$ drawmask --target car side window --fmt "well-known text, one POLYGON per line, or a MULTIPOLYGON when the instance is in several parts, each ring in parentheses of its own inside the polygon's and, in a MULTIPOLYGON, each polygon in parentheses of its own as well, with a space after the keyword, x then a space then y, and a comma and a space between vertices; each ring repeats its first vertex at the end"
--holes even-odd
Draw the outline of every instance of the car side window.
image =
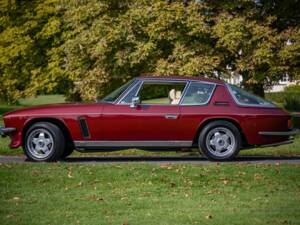
POLYGON ((144 82, 138 94, 139 97, 142 104, 157 104, 174 105, 178 105, 180 101, 182 94, 184 88, 186 84, 185 82, 163 82, 159 83, 149 82, 144 82))
POLYGON ((275 105, 274 104, 263 99, 259 97, 249 93, 241 89, 236 86, 228 84, 229 89, 231 94, 237 103, 241 105, 252 106, 258 106, 271 107, 275 107, 275 105))
POLYGON ((184 96, 181 104, 184 105, 202 105, 208 103, 209 100, 211 96, 215 86, 214 84, 197 82, 191 82, 187 89, 185 96, 184 96))

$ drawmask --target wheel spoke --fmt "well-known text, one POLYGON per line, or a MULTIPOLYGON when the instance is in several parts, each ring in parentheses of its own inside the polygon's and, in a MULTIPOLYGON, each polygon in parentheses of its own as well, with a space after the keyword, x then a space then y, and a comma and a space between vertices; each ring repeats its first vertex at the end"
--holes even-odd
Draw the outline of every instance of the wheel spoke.
POLYGON ((46 138, 45 140, 45 144, 48 145, 51 143, 52 145, 51 139, 50 138, 46 138))
POLYGON ((45 138, 45 134, 43 132, 39 134, 39 138, 45 138))
POLYGON ((33 138, 32 142, 36 145, 38 145, 38 138, 33 138))
POLYGON ((221 137, 224 141, 229 142, 230 138, 230 136, 226 134, 222 135, 221 137))
POLYGON ((215 146, 215 139, 214 138, 210 140, 210 145, 215 146))
POLYGON ((217 144, 216 146, 215 144, 215 148, 217 152, 221 152, 222 149, 223 151, 223 147, 217 144))
POLYGON ((43 154, 46 154, 49 150, 47 146, 46 146, 43 148, 42 149, 43 154))
POLYGON ((214 132, 214 137, 217 138, 221 136, 220 132, 216 132, 215 134, 214 132))

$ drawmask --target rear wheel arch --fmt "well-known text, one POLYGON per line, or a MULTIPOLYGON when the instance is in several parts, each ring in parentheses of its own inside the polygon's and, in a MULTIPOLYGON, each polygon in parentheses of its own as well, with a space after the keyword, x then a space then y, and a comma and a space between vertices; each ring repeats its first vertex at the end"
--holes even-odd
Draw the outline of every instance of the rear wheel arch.
POLYGON ((27 121, 22 131, 22 144, 24 144, 24 140, 27 132, 31 126, 37 123, 43 122, 47 122, 55 125, 59 127, 62 131, 67 142, 67 146, 71 148, 74 148, 74 143, 72 139, 71 134, 69 130, 65 124, 61 120, 54 118, 37 118, 27 121))
POLYGON ((248 144, 247 140, 242 128, 238 122, 238 121, 234 120, 236 119, 231 118, 222 117, 218 118, 210 118, 202 122, 199 126, 193 140, 193 145, 197 145, 198 143, 198 138, 201 131, 205 126, 212 122, 217 121, 223 121, 230 122, 232 124, 241 131, 240 134, 241 132, 242 141, 242 145, 245 146, 248 144))

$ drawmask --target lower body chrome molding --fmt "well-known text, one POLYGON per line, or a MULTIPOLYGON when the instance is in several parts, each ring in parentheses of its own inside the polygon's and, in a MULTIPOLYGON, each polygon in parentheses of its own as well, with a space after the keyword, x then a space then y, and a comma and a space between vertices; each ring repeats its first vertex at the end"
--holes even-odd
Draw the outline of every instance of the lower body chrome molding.
POLYGON ((86 148, 107 147, 120 147, 124 148, 141 147, 191 147, 193 143, 193 141, 74 141, 75 147, 76 148, 86 148))

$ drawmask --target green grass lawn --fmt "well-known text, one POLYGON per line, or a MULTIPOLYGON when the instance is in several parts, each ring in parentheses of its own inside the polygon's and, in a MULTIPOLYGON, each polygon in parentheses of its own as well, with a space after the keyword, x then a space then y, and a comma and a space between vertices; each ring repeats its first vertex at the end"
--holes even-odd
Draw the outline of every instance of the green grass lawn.
POLYGON ((37 224, 41 225, 56 224, 152 224, 156 225, 161 224, 224 224, 300 224, 300 165, 252 165, 230 164, 214 164, 205 166, 189 165, 112 164, 104 165, 73 165, 61 163, 54 164, 0 164, 0 212, 1 224, 37 224))
MULTIPOLYGON (((118 164, 69 164, 61 163, 52 163, 0 164, 0 224, 27 224, 51 225, 60 224, 129 224, 181 224, 230 224, 300 224, 300 165, 279 164, 275 165, 261 165, 230 163, 231 164, 216 163, 205 165, 184 164, 178 165, 138 163, 118 164)), ((276 147, 241 151, 242 155, 300 155, 300 137, 294 144, 276 147)), ((188 155, 197 153, 178 153, 174 152, 162 153, 152 153, 131 149, 132 150, 104 153, 84 154, 74 153, 79 156, 100 155, 164 155, 188 155)), ((10 143, 8 139, 0 139, 0 155, 18 155, 23 153, 21 149, 11 150, 6 146, 10 143)), ((20 101, 21 106, 45 103, 57 103, 55 95, 51 101, 46 97, 35 99, 20 101)), ((2 112, 12 109, 16 106, 1 108, 2 112)))

